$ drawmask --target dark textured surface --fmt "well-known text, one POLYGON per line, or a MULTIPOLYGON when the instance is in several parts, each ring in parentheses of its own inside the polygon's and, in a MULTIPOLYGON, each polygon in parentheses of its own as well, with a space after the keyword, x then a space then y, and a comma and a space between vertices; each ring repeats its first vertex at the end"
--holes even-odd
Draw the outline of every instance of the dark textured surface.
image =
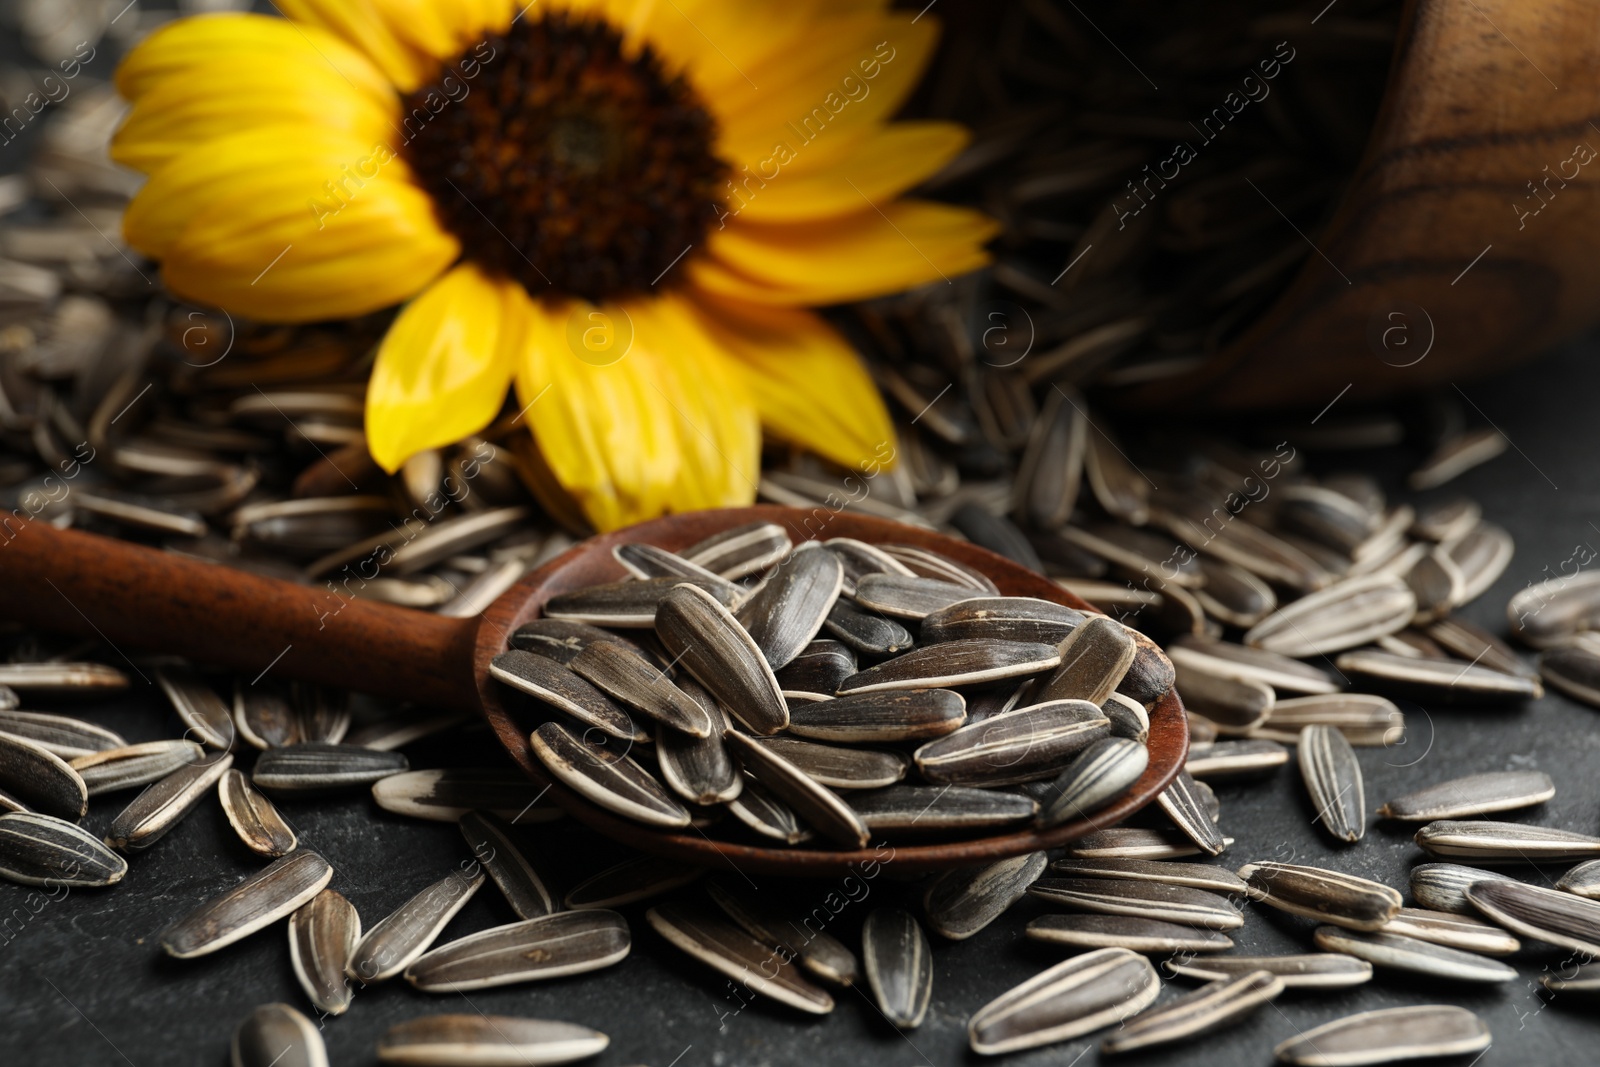
MULTIPOLYGON (((0 884, 0 1019, 0 1063, 223 1063, 233 1026, 256 1004, 280 999, 310 1011, 290 972, 285 929, 281 924, 205 959, 165 959, 156 944, 162 927, 263 864, 237 842, 213 799, 149 851, 136 857, 123 885, 107 891, 77 890, 30 915, 30 890, 0 884)), ((647 928, 638 905, 626 909, 636 940, 632 956, 612 969, 554 982, 448 996, 424 996, 398 981, 358 990, 347 1016, 325 1020, 324 1032, 334 1064, 371 1064, 376 1037, 395 1022, 431 1011, 505 1013, 562 1019, 600 1028, 613 1038, 598 1064, 957 1064, 977 1061, 965 1048, 965 1021, 976 1008, 1062 956, 1021 937, 1026 920, 1048 909, 1030 899, 968 942, 934 945, 934 997, 923 1027, 902 1037, 884 1022, 861 992, 844 991, 834 1014, 817 1020, 765 1002, 741 1007, 729 981, 679 955, 647 928)), ((1515 448, 1442 492, 1469 491, 1518 539, 1511 569, 1465 615, 1499 631, 1506 598, 1527 581, 1555 574, 1578 546, 1598 546, 1600 421, 1590 415, 1600 378, 1592 342, 1500 382, 1467 387, 1467 396, 1509 434, 1515 448)), ((1403 748, 1358 750, 1371 809, 1388 797, 1455 775, 1498 769, 1542 769, 1558 783, 1556 799, 1520 819, 1600 833, 1600 713, 1552 694, 1519 710, 1406 706, 1411 734, 1403 748)), ((1600 1034, 1593 1003, 1577 995, 1541 996, 1536 977, 1564 965, 1565 953, 1527 950, 1513 958, 1522 978, 1500 988, 1459 988, 1385 975, 1366 986, 1333 994, 1289 993, 1230 1032, 1137 1059, 1150 1064, 1267 1064, 1274 1043, 1336 1016, 1364 1009, 1447 1000, 1483 1013, 1496 1037, 1482 1064, 1589 1062, 1600 1034)), ((283 804, 305 847, 319 850, 337 868, 333 886, 351 898, 368 925, 470 855, 454 825, 409 822, 381 812, 361 791, 345 797, 283 804)), ((1220 786, 1224 830, 1238 841, 1222 859, 1231 866, 1264 858, 1328 865, 1404 888, 1406 870, 1422 856, 1404 827, 1378 824, 1357 846, 1335 847, 1315 828, 1291 765, 1265 784, 1220 786)), ((853 943, 867 907, 913 900, 913 887, 896 881, 892 862, 870 879, 799 882, 752 874, 749 879, 768 898, 783 893, 807 911, 858 898, 828 928, 853 943)), ((532 831, 533 859, 561 889, 615 859, 615 847, 551 825, 532 831)), ((1306 951, 1312 924, 1252 906, 1236 939, 1241 952, 1306 951)), ((177 735, 182 728, 147 688, 137 698, 89 716, 138 740, 177 735)), ((490 884, 449 924, 448 939, 515 918, 490 884)), ((499 752, 486 730, 446 747, 424 743, 411 751, 416 765, 473 761, 499 752)), ((1002 1058, 1008 1064, 1093 1063, 1099 1055, 1083 1040, 1002 1058)), ((130 793, 94 802, 87 824, 100 833, 130 793)), ((751 888, 736 871, 724 870, 732 885, 751 888)), ((1165 998, 1191 986, 1175 980, 1165 998)))

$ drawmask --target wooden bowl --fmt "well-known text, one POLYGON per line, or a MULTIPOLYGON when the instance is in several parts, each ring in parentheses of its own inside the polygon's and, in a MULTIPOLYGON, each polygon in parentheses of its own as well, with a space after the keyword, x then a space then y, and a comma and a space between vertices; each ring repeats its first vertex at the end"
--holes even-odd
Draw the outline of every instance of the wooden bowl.
MULTIPOLYGON (((1029 828, 969 840, 897 844, 859 850, 769 846, 719 839, 717 831, 664 832, 615 816, 550 778, 530 750, 527 728, 517 723, 500 699, 504 690, 481 669, 476 674, 481 705, 501 743, 527 774, 548 787, 550 797, 574 818, 601 833, 647 853, 708 866, 732 865, 741 870, 809 876, 841 874, 870 863, 893 862, 897 870, 923 871, 975 864, 1060 846, 1091 831, 1115 825, 1150 802, 1180 771, 1188 754, 1187 718, 1174 691, 1150 710, 1149 766, 1135 785, 1117 801, 1088 817, 1044 830, 1029 828)), ((1045 578, 987 550, 936 533, 869 517, 773 506, 758 506, 671 516, 586 540, 530 575, 490 610, 474 658, 482 666, 505 649, 508 636, 520 625, 539 616, 543 603, 556 594, 627 577, 611 553, 614 545, 638 541, 677 551, 724 530, 758 520, 782 524, 796 541, 847 536, 870 543, 905 542, 932 549, 987 574, 1005 595, 1037 597, 1085 610, 1090 606, 1045 578)))
POLYGON ((1129 390, 1122 398, 1133 407, 1199 410, 1252 409, 1289 405, 1322 408, 1349 386, 1342 405, 1481 377, 1539 352, 1600 320, 1600 123, 1590 94, 1600 77, 1600 7, 1580 0, 1413 1, 1404 10, 1385 97, 1361 161, 1326 229, 1308 234, 1315 247, 1286 294, 1238 340, 1193 373, 1129 390), (1589 163, 1574 160, 1579 145, 1588 147, 1589 163))

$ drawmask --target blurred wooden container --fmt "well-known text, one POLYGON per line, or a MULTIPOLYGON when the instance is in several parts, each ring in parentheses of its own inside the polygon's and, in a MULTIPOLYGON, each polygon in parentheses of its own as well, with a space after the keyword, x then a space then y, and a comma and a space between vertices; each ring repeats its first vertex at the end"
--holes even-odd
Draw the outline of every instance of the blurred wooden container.
POLYGON ((1600 322, 1600 4, 1588 0, 1415 0, 1406 7, 1384 101, 1361 163, 1326 230, 1307 235, 1316 248, 1289 289, 1253 327, 1196 372, 1129 390, 1127 401, 1137 407, 1249 409, 1326 404, 1349 384, 1348 400, 1376 399, 1488 375, 1600 322))

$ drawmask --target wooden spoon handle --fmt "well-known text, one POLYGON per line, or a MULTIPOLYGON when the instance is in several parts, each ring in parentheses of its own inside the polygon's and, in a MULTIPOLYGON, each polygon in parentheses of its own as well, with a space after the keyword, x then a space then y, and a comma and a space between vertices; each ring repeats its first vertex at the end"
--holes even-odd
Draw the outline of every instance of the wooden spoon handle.
POLYGON ((20 526, 13 517, 0 528, 0 618, 63 633, 104 638, 125 656, 135 651, 175 652, 200 662, 237 668, 249 680, 265 675, 328 684, 450 708, 473 709, 478 703, 471 670, 476 620, 451 618, 335 595, 327 586, 302 586, 97 535, 55 528, 37 519, 20 526))

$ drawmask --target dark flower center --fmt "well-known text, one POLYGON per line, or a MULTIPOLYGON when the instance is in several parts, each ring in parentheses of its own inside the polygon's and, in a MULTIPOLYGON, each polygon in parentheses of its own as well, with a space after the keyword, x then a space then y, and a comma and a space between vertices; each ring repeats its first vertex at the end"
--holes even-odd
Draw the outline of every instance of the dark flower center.
POLYGON ((556 16, 520 19, 505 36, 489 37, 447 67, 437 83, 419 89, 404 98, 403 152, 446 228, 461 240, 466 259, 521 282, 531 295, 575 295, 597 302, 641 294, 684 275, 668 270, 688 249, 699 245, 714 218, 728 167, 713 154, 715 122, 682 77, 668 77, 648 46, 629 58, 619 33, 603 22, 556 16))

